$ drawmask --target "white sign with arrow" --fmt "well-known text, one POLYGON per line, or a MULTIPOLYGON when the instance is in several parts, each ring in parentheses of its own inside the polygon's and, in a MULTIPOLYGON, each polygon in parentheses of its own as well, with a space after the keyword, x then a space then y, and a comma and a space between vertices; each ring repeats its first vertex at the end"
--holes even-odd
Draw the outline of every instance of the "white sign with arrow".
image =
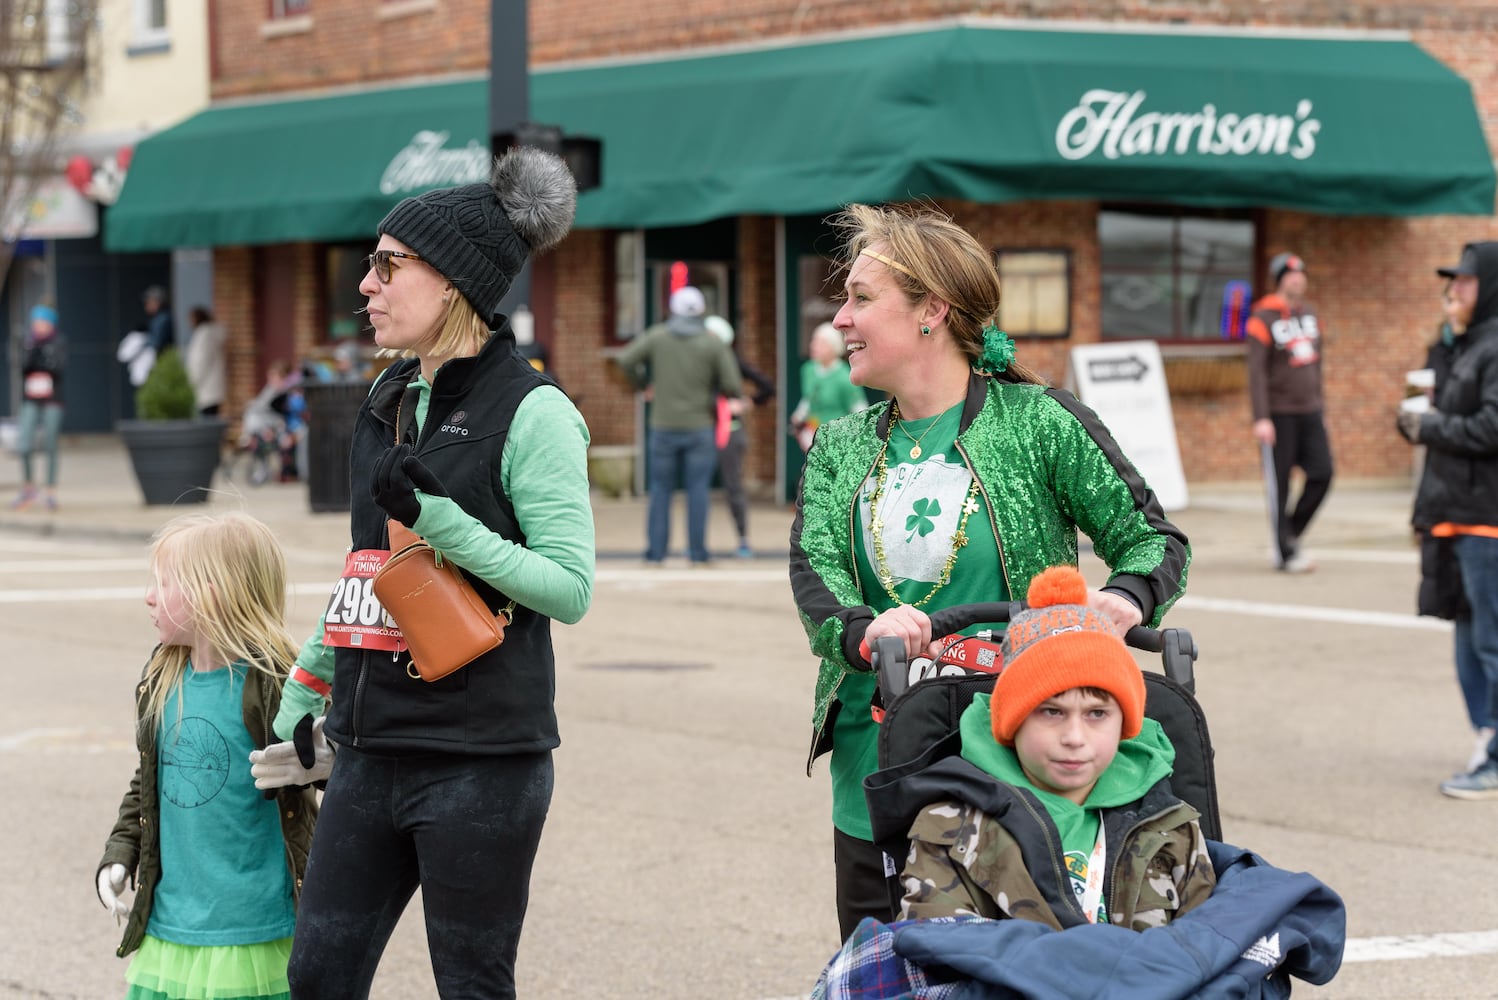
POLYGON ((1126 457, 1134 464, 1167 512, 1187 507, 1187 490, 1181 463, 1171 405, 1158 345, 1153 340, 1080 345, 1071 349, 1068 387, 1072 387, 1081 401, 1095 411, 1116 439, 1126 457))

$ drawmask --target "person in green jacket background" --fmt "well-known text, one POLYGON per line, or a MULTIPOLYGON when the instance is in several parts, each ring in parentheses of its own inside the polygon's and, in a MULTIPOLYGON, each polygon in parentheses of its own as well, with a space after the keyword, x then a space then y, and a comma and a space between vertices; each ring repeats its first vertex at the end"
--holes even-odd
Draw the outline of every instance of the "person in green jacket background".
POLYGON ((824 423, 868 407, 866 393, 850 381, 850 368, 845 358, 844 336, 830 323, 822 323, 813 332, 808 349, 810 356, 800 368, 800 401, 788 419, 803 452, 809 450, 817 427, 824 423))
POLYGON ((900 638, 909 656, 934 655, 929 612, 966 603, 1011 600, 1041 569, 1077 563, 1079 529, 1111 572, 1103 588, 1087 592, 1087 603, 1120 629, 1157 622, 1184 590, 1190 551, 1184 534, 1166 519, 1160 503, 1095 414, 1068 392, 1049 388, 1014 359, 1014 344, 996 327, 1001 285, 991 255, 973 236, 937 211, 851 205, 837 220, 845 235, 846 299, 833 321, 847 343, 853 385, 886 390, 892 399, 822 425, 805 460, 791 535, 790 580, 798 612, 820 666, 815 688, 808 773, 816 757, 831 750, 834 863, 839 921, 844 939, 863 916, 891 920, 882 853, 874 842, 862 782, 876 768, 877 727, 869 710, 876 683, 861 643, 884 635, 900 638))
POLYGON ((647 329, 618 355, 615 361, 637 390, 648 390, 651 403, 648 470, 647 546, 644 556, 646 563, 659 566, 667 556, 670 534, 670 507, 678 478, 684 483, 687 496, 688 556, 694 566, 711 561, 706 539, 710 488, 719 457, 715 437, 718 398, 739 399, 742 394, 742 376, 731 349, 706 327, 706 298, 698 288, 688 285, 675 290, 669 301, 670 319, 647 329))

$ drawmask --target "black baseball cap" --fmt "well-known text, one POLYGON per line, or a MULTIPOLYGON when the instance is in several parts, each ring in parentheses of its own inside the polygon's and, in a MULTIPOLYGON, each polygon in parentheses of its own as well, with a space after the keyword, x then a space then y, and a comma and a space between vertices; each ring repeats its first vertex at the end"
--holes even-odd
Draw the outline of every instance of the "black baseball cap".
POLYGON ((1450 279, 1460 276, 1474 276, 1478 275, 1477 255, 1474 247, 1470 244, 1464 247, 1459 263, 1453 266, 1437 268, 1437 274, 1442 277, 1450 279))

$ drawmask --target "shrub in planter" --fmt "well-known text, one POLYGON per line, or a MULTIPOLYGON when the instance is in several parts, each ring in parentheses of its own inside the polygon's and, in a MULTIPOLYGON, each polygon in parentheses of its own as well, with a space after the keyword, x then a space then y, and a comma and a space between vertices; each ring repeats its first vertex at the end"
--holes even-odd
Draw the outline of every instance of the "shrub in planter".
POLYGON ((136 395, 137 419, 119 422, 118 428, 128 448, 135 475, 148 505, 164 505, 205 502, 218 463, 227 422, 217 418, 197 418, 195 397, 178 351, 168 349, 158 359, 136 395))
POLYGON ((165 351, 159 356, 146 379, 136 392, 136 412, 139 420, 180 420, 191 419, 197 411, 194 393, 179 352, 173 349, 165 351))

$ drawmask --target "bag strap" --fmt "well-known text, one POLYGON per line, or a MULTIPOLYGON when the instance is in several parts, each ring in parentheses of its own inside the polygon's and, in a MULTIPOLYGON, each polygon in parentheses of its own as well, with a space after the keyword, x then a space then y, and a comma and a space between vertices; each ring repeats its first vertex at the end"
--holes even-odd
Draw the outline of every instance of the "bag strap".
MULTIPOLYGON (((432 549, 436 563, 440 567, 442 563, 442 554, 423 538, 397 520, 387 517, 386 533, 392 553, 400 551, 414 544, 423 544, 432 549), (398 537, 401 544, 395 544, 398 537)), ((511 598, 505 606, 495 613, 496 617, 503 616, 505 628, 513 624, 516 600, 511 598)), ((394 435, 396 447, 400 444, 401 422, 401 410, 404 400, 404 391, 397 405, 394 435)))

